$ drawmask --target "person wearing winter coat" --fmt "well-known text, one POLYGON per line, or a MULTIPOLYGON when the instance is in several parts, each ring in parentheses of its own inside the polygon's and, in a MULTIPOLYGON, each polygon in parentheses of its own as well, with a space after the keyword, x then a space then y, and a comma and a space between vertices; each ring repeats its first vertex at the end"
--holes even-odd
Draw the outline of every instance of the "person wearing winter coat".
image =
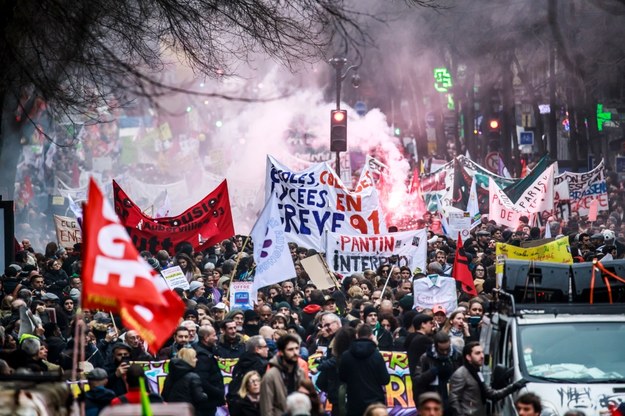
POLYGON ((246 350, 232 370, 232 378, 229 387, 227 399, 229 403, 234 399, 238 399, 239 395, 239 390, 242 386, 245 375, 254 370, 262 377, 266 371, 268 363, 268 354, 269 350, 266 340, 260 335, 250 337, 246 344, 246 350))
POLYGON ((162 393, 162 396, 165 402, 186 402, 192 404, 196 411, 209 399, 203 390, 199 375, 195 373, 195 369, 197 362, 197 355, 195 350, 191 348, 183 348, 178 351, 177 358, 171 359, 169 367, 169 373, 165 381, 162 393))
POLYGON ((300 342, 299 338, 293 335, 287 334, 277 340, 278 353, 269 362, 269 368, 262 379, 261 383, 260 406, 262 416, 281 416, 287 411, 286 402, 287 396, 292 392, 296 391, 301 381, 305 376, 304 371, 298 366, 299 358, 300 342))
POLYGON ((433 336, 434 343, 421 357, 412 376, 413 384, 413 391, 417 393, 414 397, 418 398, 422 393, 429 392, 435 392, 439 394, 444 408, 445 414, 450 414, 447 385, 452 375, 462 364, 462 358, 461 353, 454 349, 449 336, 446 332, 440 331, 433 336))
POLYGON ((200 405, 200 414, 207 416, 211 416, 215 415, 217 407, 225 404, 225 391, 222 374, 214 354, 214 347, 217 341, 216 333, 214 328, 209 326, 201 326, 198 331, 198 335, 199 341, 193 347, 197 353, 197 363, 195 370, 201 379, 203 391, 207 394, 208 400, 200 405))
POLYGON ((240 388, 235 392, 236 394, 229 402, 229 411, 231 416, 260 416, 260 395, 261 377, 258 372, 253 370, 246 373, 241 382, 240 388))
POLYGON ((463 353, 465 363, 454 372, 450 380, 449 404, 455 416, 487 416, 486 400, 499 400, 512 393, 521 389, 528 382, 522 379, 499 390, 495 390, 485 383, 484 384, 481 368, 484 362, 484 355, 482 347, 479 342, 471 341, 464 346, 463 353))
POLYGON ((351 345, 348 351, 343 352, 339 366, 339 379, 347 385, 347 416, 361 416, 369 405, 375 403, 386 403, 386 394, 385 387, 391 380, 383 358, 378 349, 376 343, 377 339, 373 333, 372 328, 366 324, 361 324, 357 330, 357 338, 351 345))

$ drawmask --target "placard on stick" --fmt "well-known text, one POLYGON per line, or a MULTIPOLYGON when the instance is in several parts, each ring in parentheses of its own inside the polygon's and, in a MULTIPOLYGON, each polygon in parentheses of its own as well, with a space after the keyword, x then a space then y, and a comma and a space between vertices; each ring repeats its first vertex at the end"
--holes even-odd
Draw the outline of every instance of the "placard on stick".
POLYGON ((340 286, 333 273, 330 271, 321 255, 319 254, 300 260, 302 266, 315 285, 320 290, 327 289, 331 287, 340 287, 340 286))

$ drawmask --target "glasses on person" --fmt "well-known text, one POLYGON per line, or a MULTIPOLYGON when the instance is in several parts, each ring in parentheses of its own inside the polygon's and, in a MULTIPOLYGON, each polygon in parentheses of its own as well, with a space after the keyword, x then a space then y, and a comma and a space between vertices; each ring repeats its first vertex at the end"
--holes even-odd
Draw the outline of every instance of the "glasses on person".
POLYGON ((250 379, 249 382, 251 384, 258 384, 262 381, 261 380, 257 378, 252 378, 254 379, 250 379))
POLYGON ((322 325, 322 328, 328 328, 333 324, 331 323, 326 323, 322 325))

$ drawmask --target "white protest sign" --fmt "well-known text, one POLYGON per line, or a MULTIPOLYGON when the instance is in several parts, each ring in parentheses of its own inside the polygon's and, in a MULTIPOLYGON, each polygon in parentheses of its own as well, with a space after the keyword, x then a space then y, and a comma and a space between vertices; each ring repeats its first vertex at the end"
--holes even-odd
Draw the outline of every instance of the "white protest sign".
POLYGON ((458 232, 464 240, 470 236, 470 231, 472 227, 472 218, 470 213, 466 211, 451 211, 447 213, 448 221, 448 236, 452 237, 454 240, 458 238, 458 232))
POLYGON ((380 265, 392 263, 397 266, 408 266, 413 273, 424 271, 426 266, 427 252, 427 234, 425 229, 377 235, 369 235, 328 233, 326 252, 326 259, 329 267, 335 272, 346 275, 362 272, 367 269, 376 270, 380 265))
POLYGON ((520 216, 524 214, 517 211, 515 206, 508 197, 495 182, 494 180, 490 179, 489 184, 489 219, 493 220, 497 223, 512 228, 516 228, 520 222, 520 216))
POLYGON ((607 211, 609 207, 607 188, 604 171, 605 170, 603 159, 596 168, 589 172, 582 173, 566 172, 554 178, 554 188, 560 189, 558 186, 563 182, 568 182, 568 189, 570 197, 570 203, 572 210, 577 211, 580 216, 588 215, 591 202, 595 199, 599 200, 598 211, 607 211))
POLYGON ((377 234, 386 229, 384 217, 380 211, 377 191, 370 177, 361 178, 353 191, 349 191, 328 163, 319 163, 296 173, 268 155, 267 163, 265 196, 267 202, 272 194, 277 197, 277 205, 287 239, 301 246, 321 251, 325 250, 323 237, 325 232, 353 234, 377 234))
POLYGON ((253 305, 256 299, 253 299, 252 295, 253 289, 253 282, 231 282, 229 290, 230 296, 230 309, 239 309, 244 310, 253 309, 253 305))
POLYGON ((517 210, 524 213, 539 213, 545 211, 551 212, 554 208, 554 172, 557 164, 553 163, 540 175, 533 182, 522 194, 515 203, 517 210))
POLYGON ((161 271, 161 274, 165 280, 168 286, 172 290, 179 287, 185 290, 189 290, 189 284, 184 273, 180 267, 181 266, 175 266, 168 268, 161 271))
POLYGON ((456 281, 454 278, 434 274, 418 279, 413 282, 413 287, 414 303, 415 307, 432 309, 436 305, 442 305, 445 309, 446 313, 449 314, 457 309, 457 304, 456 281))
POLYGON ((82 242, 82 236, 80 227, 76 219, 64 216, 54 215, 54 219, 58 244, 64 248, 73 248, 74 244, 82 242))

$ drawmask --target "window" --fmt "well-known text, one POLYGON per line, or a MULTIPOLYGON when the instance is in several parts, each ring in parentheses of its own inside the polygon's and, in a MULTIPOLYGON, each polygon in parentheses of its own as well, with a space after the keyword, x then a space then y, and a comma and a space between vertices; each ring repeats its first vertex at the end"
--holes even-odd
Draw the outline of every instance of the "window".
POLYGON ((576 382, 596 382, 605 381, 625 383, 625 354, 620 346, 625 345, 625 322, 602 322, 592 323, 564 323, 533 325, 519 327, 519 351, 522 371, 527 375, 541 379, 563 381, 572 380, 576 382))

